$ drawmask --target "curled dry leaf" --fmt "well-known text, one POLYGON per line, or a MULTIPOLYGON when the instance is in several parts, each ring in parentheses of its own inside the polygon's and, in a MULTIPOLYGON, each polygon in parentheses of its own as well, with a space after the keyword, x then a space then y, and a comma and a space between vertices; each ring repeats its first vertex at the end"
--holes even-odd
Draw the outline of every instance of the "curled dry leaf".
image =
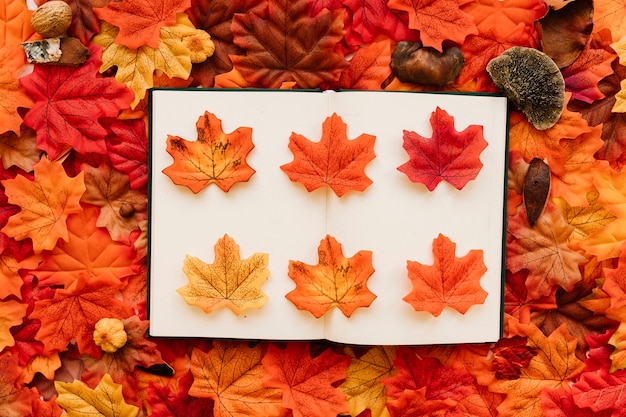
POLYGON ((460 49, 455 47, 445 48, 441 52, 431 47, 424 47, 418 42, 402 41, 397 44, 391 56, 391 68, 394 74, 400 81, 428 85, 443 86, 451 83, 457 78, 464 66, 464 56, 460 49))
POLYGON ((557 10, 550 9, 544 17, 535 22, 535 27, 541 39, 541 45, 543 52, 552 58, 559 68, 565 68, 575 61, 584 48, 591 34, 593 27, 593 0, 578 0, 572 2, 557 10))
POLYGON ((545 162, 538 158, 534 158, 530 163, 524 179, 523 194, 527 217, 530 226, 533 226, 543 211, 546 205, 550 190, 551 180, 551 175, 549 167, 545 162))
POLYGON ((563 111, 565 103, 565 83, 559 68, 549 56, 533 48, 523 47, 512 47, 487 63, 487 71, 498 88, 504 92, 509 99, 515 103, 536 129, 543 130, 552 127, 559 119, 563 111))

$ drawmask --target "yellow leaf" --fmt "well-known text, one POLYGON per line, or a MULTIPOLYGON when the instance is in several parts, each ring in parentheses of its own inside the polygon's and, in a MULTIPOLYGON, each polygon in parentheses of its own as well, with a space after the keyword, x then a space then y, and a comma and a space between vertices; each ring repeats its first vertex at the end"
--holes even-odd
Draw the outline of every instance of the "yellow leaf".
POLYGON ((361 356, 357 356, 352 348, 346 347, 344 352, 352 358, 346 373, 345 381, 338 387, 346 396, 351 415, 356 416, 368 408, 371 412, 371 417, 385 417, 390 415, 386 407, 387 398, 386 387, 380 380, 396 375, 393 360, 395 356, 395 346, 372 346, 361 356))
POLYGON ((568 239, 569 243, 584 239, 595 232, 601 229, 616 219, 616 216, 597 202, 598 196, 597 191, 590 191, 586 197, 588 206, 571 206, 564 200, 560 198, 556 198, 552 201, 562 209, 567 223, 573 226, 574 230, 568 239))
POLYGON ((239 253, 239 246, 227 234, 215 243, 215 260, 213 264, 208 264, 197 258, 187 254, 183 269, 189 280, 189 284, 178 289, 177 292, 182 295, 188 304, 201 307, 205 312, 209 313, 225 305, 238 315, 247 308, 260 308, 267 301, 268 296, 260 290, 260 285, 270 276, 267 267, 269 255, 262 253, 255 253, 246 259, 242 260, 239 253))
POLYGON ((34 252, 39 253, 43 250, 50 250, 54 248, 59 238, 68 241, 67 218, 70 214, 82 212, 82 208, 79 201, 85 190, 84 175, 81 171, 77 176, 72 178, 67 175, 60 161, 49 161, 45 156, 34 168, 34 177, 33 182, 20 174, 13 179, 2 180, 9 203, 17 205, 22 209, 11 217, 2 231, 10 237, 20 240, 32 238, 34 252))
POLYGON ((40 373, 49 380, 54 380, 55 376, 55 371, 61 367, 61 361, 58 353, 54 353, 48 356, 36 354, 32 357, 24 369, 20 377, 20 383, 28 384, 32 381, 36 373, 40 373))
POLYGON ((12 346, 16 343, 10 331, 11 327, 21 324, 26 312, 28 305, 14 300, 9 300, 4 302, 0 302, 0 351, 4 350, 5 347, 12 346))
POLYGON ((122 385, 115 384, 109 374, 105 374, 95 389, 91 389, 81 381, 76 380, 71 383, 67 383, 59 381, 55 381, 55 387, 58 393, 57 404, 66 410, 68 417, 102 416, 103 417, 137 417, 139 408, 126 403, 122 394, 122 385))
POLYGON ((113 43, 120 29, 103 21, 100 33, 94 37, 93 42, 103 47, 101 73, 114 66, 118 67, 114 78, 120 83, 124 83, 135 92, 135 100, 130 104, 133 109, 145 96, 147 89, 153 87, 153 78, 155 70, 161 71, 171 78, 188 79, 192 68, 191 57, 191 51, 183 44, 183 38, 192 35, 196 30, 186 15, 181 13, 177 17, 177 25, 161 27, 158 48, 143 46, 133 50, 123 45, 113 43))
POLYGON ((619 92, 615 95, 616 101, 612 109, 612 112, 617 113, 622 113, 626 112, 626 80, 622 80, 620 84, 621 87, 619 92))

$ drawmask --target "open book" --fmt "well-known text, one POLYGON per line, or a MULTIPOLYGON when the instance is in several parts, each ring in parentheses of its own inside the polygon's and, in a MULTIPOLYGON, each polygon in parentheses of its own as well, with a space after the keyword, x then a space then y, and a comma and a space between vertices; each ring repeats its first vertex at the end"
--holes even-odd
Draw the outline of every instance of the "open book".
POLYGON ((502 331, 503 254, 507 137, 507 98, 498 95, 353 91, 329 92, 282 90, 155 89, 150 91, 150 122, 149 315, 151 336, 295 340, 325 339, 343 343, 378 345, 472 343, 497 341, 502 331), (213 183, 196 193, 176 183, 162 171, 173 164, 173 158, 167 151, 167 136, 176 136, 194 142, 198 136, 196 121, 208 111, 220 120, 225 134, 245 126, 251 128, 254 147, 245 160, 255 171, 248 181, 235 183, 227 193, 213 183), (309 191, 280 168, 295 159, 288 145, 294 132, 314 142, 321 140, 323 122, 335 113, 347 126, 347 139, 353 139, 364 133, 375 137, 374 157, 364 168, 372 182, 364 191, 349 191, 339 198, 328 186, 309 191), (348 318, 339 308, 332 308, 320 317, 298 308, 285 296, 297 287, 288 273, 290 260, 312 265, 318 264, 318 247, 327 234, 338 240, 347 259, 362 250, 371 251, 373 271, 366 285, 376 297, 369 306, 357 308, 348 318), (269 276, 260 288, 269 298, 260 308, 247 309, 238 315, 226 307, 208 313, 186 301, 177 290, 190 284, 182 266, 188 254, 209 264, 214 262, 214 245, 226 235, 237 241, 242 260, 256 253, 268 253, 269 276), (486 145, 479 155, 481 166, 477 176, 458 189, 443 180, 431 192, 423 183, 413 182, 398 168, 410 159, 402 144, 405 132, 414 132, 426 138, 433 136, 431 117, 438 107, 454 118, 454 128, 459 133, 471 125, 481 126, 486 145), (437 315, 417 310, 403 299, 413 290, 407 271, 407 260, 433 266, 433 242, 441 233, 456 244, 456 257, 461 258, 473 250, 481 250, 486 269, 479 282, 487 297, 463 313, 447 307, 437 315))

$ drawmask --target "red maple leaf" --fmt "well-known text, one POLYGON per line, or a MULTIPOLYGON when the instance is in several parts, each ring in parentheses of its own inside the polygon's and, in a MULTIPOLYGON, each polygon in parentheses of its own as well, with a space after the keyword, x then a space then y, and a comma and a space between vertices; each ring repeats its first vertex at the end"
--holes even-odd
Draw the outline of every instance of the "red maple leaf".
POLYGON ((338 81, 324 84, 321 88, 337 90, 343 89, 364 90, 378 90, 382 89, 382 85, 391 74, 390 61, 391 63, 391 46, 389 40, 381 40, 362 47, 357 50, 352 57, 349 65, 341 74, 338 81))
POLYGON ((396 351, 394 362, 397 371, 397 375, 381 380, 387 388, 387 396, 398 399, 405 390, 417 390, 425 388, 425 400, 445 400, 449 399, 457 401, 473 391, 474 378, 463 368, 458 369, 448 368, 443 365, 439 359, 431 357, 418 357, 414 348, 406 346, 400 346, 396 351))
POLYGON ((509 315, 515 317, 518 321, 526 323, 530 321, 532 311, 539 311, 548 310, 557 308, 555 297, 555 290, 548 295, 537 299, 530 298, 526 284, 526 280, 530 271, 526 268, 514 273, 508 270, 506 272, 504 303, 505 312, 509 315))
POLYGON ((190 7, 190 0, 162 0, 158 1, 148 0, 128 0, 124 1, 110 1, 106 7, 93 9, 99 18, 119 28, 119 32, 115 40, 117 44, 124 45, 131 49, 136 49, 142 46, 146 46, 156 49, 159 43, 160 29, 165 26, 173 26, 176 22, 176 15, 190 7))
POLYGON ((5 351, 0 357, 0 369, 3 369, 0 373, 0 409, 6 416, 28 416, 32 415, 31 401, 34 401, 29 389, 17 382, 23 370, 18 366, 18 357, 5 351))
POLYGON ((575 400, 572 392, 562 387, 554 388, 546 387, 542 392, 541 396, 543 411, 545 416, 556 417, 611 417, 613 409, 606 409, 599 412, 587 407, 578 404, 575 400))
MULTIPOLYGON (((84 45, 88 45, 92 37, 100 31, 100 22, 94 12, 94 8, 103 7, 109 3, 109 0, 63 0, 69 5, 72 11, 72 22, 67 31, 68 35, 78 38, 84 45)), ((38 0, 35 2, 39 5, 44 4, 44 0, 38 0)))
POLYGON ((322 126, 322 136, 320 142, 312 142, 300 134, 292 133, 290 138, 289 147, 295 157, 293 161, 280 167, 289 177, 293 181, 302 183, 310 192, 327 184, 339 198, 349 190, 364 191, 372 182, 366 175, 364 171, 365 166, 375 157, 374 150, 375 137, 364 133, 351 140, 347 139, 347 126, 335 112, 331 117, 326 118, 322 126))
POLYGON ((408 12, 409 20, 409 28, 420 30, 420 39, 424 46, 432 47, 442 52, 442 43, 448 39, 460 45, 464 42, 466 36, 478 33, 472 17, 468 14, 461 10, 458 0, 390 0, 388 4, 390 8, 408 12))
POLYGON ((42 324, 36 336, 37 339, 43 342, 48 353, 64 351, 70 342, 75 340, 79 351, 96 357, 100 356, 100 348, 96 346, 93 337, 94 325, 102 318, 123 318, 131 316, 133 312, 130 307, 116 298, 116 294, 122 285, 118 280, 107 277, 88 277, 82 274, 72 285, 64 289, 57 289, 53 299, 36 301, 31 317, 39 319, 42 324))
POLYGON ((132 189, 139 189, 148 183, 148 170, 147 166, 148 152, 148 143, 145 123, 143 119, 131 119, 121 120, 116 118, 104 120, 103 123, 109 133, 105 139, 107 152, 113 166, 120 171, 128 175, 130 179, 130 185, 132 189))
POLYGON ((471 250, 463 257, 457 258, 455 254, 456 244, 440 233, 432 244, 434 263, 431 267, 411 260, 407 262, 408 274, 413 286, 412 291, 402 299, 412 305, 416 311, 428 311, 436 317, 440 315, 445 307, 449 307, 463 314, 474 305, 483 303, 488 294, 480 285, 480 279, 488 269, 484 264, 482 250, 471 250))
POLYGON ((68 145, 80 153, 107 153, 104 141, 106 130, 99 122, 100 117, 116 117, 121 109, 127 108, 134 97, 134 92, 122 84, 117 83, 113 78, 104 78, 97 75, 101 65, 101 47, 90 45, 90 58, 81 66, 53 66, 37 65, 31 74, 20 79, 20 81, 28 93, 36 102, 24 118, 24 123, 37 131, 37 148, 46 151, 50 159, 55 159, 68 145))
POLYGON ((605 370, 598 372, 584 372, 572 387, 572 393, 575 403, 580 407, 586 407, 590 408, 597 413, 604 410, 618 410, 623 411, 626 407, 626 370, 620 370, 610 373, 605 370))
POLYGON ((213 399, 203 398, 199 398, 188 395, 188 392, 193 382, 193 376, 191 372, 188 372, 178 380, 177 391, 173 392, 168 386, 161 386, 151 381, 147 393, 147 401, 150 405, 152 409, 151 417, 168 417, 175 416, 198 417, 213 417, 213 399))
POLYGON ((408 27, 406 16, 401 12, 390 9, 388 5, 388 0, 346 0, 342 3, 351 11, 351 21, 344 39, 348 45, 358 45, 365 46, 373 42, 377 36, 382 35, 394 41, 408 40, 417 41, 419 38, 416 32, 408 27))
POLYGON ((427 139, 417 133, 405 130, 403 147, 409 155, 409 161, 399 166, 398 170, 406 174, 411 181, 422 183, 431 191, 444 179, 456 188, 460 190, 471 180, 476 178, 483 165, 480 160, 480 154, 488 145, 483 136, 483 127, 478 125, 471 125, 459 133, 454 126, 454 118, 438 107, 431 115, 432 137, 427 139))
POLYGON ((230 56, 236 68, 249 83, 271 88, 279 88, 283 82, 295 81, 300 88, 317 88, 321 82, 335 80, 341 71, 347 64, 342 53, 335 48, 344 35, 343 25, 344 13, 340 11, 332 11, 324 10, 314 17, 308 17, 309 0, 290 0, 286 1, 270 0, 267 20, 253 13, 234 15, 232 26, 234 43, 246 51, 245 56, 230 56))
POLYGON ((283 393, 283 407, 291 409, 294 417, 331 416, 348 412, 349 408, 344 394, 332 386, 336 382, 345 378, 350 361, 350 356, 336 354, 332 350, 327 349, 317 356, 311 357, 309 343, 291 342, 283 350, 273 344, 269 345, 267 355, 261 360, 266 372, 263 382, 265 386, 282 389, 283 393))
POLYGON ((616 55, 607 51, 602 48, 593 48, 593 42, 589 41, 575 61, 567 67, 562 70, 566 91, 572 92, 571 100, 579 100, 590 103, 605 97, 598 87, 598 81, 614 73, 611 65, 612 61, 616 59, 616 55))
POLYGON ((531 360, 537 353, 536 348, 527 345, 527 338, 522 336, 514 336, 510 338, 502 338, 496 343, 492 349, 493 354, 492 359, 492 363, 495 368, 495 375, 496 379, 518 379, 521 375, 521 368, 528 366, 531 360))
MULTIPOLYGON (((387 402, 387 409, 392 417, 409 417, 418 416, 441 417, 445 416, 450 409, 454 407, 455 401, 450 399, 440 400, 428 400, 425 396, 426 388, 421 388, 418 390, 405 390, 398 399, 387 402)), ((450 415, 456 415, 453 411, 450 415)))

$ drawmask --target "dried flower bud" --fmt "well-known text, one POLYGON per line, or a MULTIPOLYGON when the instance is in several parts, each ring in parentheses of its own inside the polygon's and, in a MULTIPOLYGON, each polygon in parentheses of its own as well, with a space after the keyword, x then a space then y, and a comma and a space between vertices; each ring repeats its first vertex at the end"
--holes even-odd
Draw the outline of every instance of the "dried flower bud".
POLYGON ((119 209, 119 213, 121 217, 126 218, 130 217, 135 213, 135 209, 133 205, 127 202, 122 203, 122 204, 119 209))
POLYGON ((198 29, 196 29, 193 35, 185 36, 182 40, 184 45, 190 50, 191 54, 190 58, 192 63, 199 63, 203 62, 214 53, 215 47, 210 35, 205 31, 198 29))
POLYGON ((102 318, 96 323, 93 335, 94 343, 104 351, 109 353, 113 353, 124 346, 127 341, 127 334, 124 327, 124 323, 120 320, 116 318, 102 318))
POLYGON ((426 85, 444 86, 454 81, 460 73, 464 65, 464 58, 462 53, 458 47, 447 48, 440 52, 433 48, 429 47, 423 47, 420 42, 415 43, 407 41, 402 41, 397 44, 392 54, 391 61, 391 68, 393 73, 400 81, 426 85))
POLYGON ((563 77, 558 67, 551 58, 542 52, 532 48, 515 46, 505 51, 499 56, 491 60, 486 67, 487 71, 498 88, 524 113, 531 124, 539 130, 544 130, 553 126, 561 116, 565 102, 565 85, 563 77))
POLYGON ((35 10, 31 16, 30 22, 32 27, 37 33, 46 38, 56 37, 63 34, 70 26, 72 19, 72 11, 69 5, 63 1, 59 0, 52 0, 45 3, 35 10))

